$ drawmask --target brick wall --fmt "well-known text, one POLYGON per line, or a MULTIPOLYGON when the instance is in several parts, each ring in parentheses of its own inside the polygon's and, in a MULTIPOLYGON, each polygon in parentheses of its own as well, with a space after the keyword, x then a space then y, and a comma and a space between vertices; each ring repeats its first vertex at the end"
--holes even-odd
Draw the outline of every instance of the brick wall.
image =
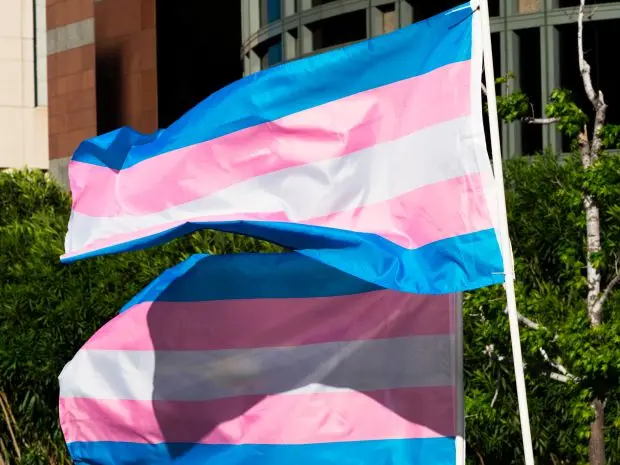
POLYGON ((47 0, 48 56, 48 95, 49 117, 49 160, 69 158, 81 141, 97 134, 96 117, 94 21, 94 7, 93 0, 47 0))
POLYGON ((123 125, 128 125, 141 132, 152 132, 157 129, 157 81, 156 56, 155 0, 101 0, 95 3, 95 28, 100 130, 111 130, 123 125))
POLYGON ((69 158, 83 140, 128 124, 141 132, 151 132, 157 129, 157 93, 155 0, 46 0, 47 18, 49 117, 49 146, 50 172, 64 184, 68 185, 66 168, 69 158))

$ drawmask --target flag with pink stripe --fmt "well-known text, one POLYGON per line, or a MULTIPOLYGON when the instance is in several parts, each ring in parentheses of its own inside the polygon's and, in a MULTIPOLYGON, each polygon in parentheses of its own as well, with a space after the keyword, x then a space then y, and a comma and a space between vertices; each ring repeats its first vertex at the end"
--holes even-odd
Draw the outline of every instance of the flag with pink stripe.
POLYGON ((383 289, 297 253, 220 256, 197 255, 162 274, 84 345, 60 375, 60 422, 74 462, 98 465, 204 464, 303 465, 353 463, 361 465, 382 463, 396 465, 424 464, 447 465, 457 464, 457 437, 462 435, 462 401, 459 303, 454 294, 418 295, 383 289))
POLYGON ((385 288, 418 293, 450 293, 503 282, 503 269, 494 220, 496 207, 493 178, 485 144, 480 85, 482 62, 477 13, 467 4, 401 30, 344 48, 289 63, 247 77, 210 96, 168 128, 152 135, 141 135, 126 127, 81 143, 68 167, 74 204, 62 260, 67 262, 91 256, 134 250, 158 244, 205 227, 255 236, 280 244, 385 288))

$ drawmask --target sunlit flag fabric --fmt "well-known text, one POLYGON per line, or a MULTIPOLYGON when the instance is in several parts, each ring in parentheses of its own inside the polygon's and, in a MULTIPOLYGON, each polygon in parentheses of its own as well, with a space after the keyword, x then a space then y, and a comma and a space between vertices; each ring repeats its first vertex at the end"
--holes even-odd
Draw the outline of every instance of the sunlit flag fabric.
POLYGON ((456 439, 462 421, 459 311, 455 295, 418 295, 382 289, 294 252, 287 254, 256 254, 225 256, 196 255, 162 274, 122 309, 121 313, 98 331, 79 351, 60 376, 60 422, 74 462, 101 465, 205 464, 210 465, 344 465, 447 465, 456 464, 456 439))
POLYGON ((485 143, 481 97, 481 50, 477 13, 467 4, 387 35, 269 69, 245 78, 212 95, 166 129, 152 135, 141 135, 126 127, 81 143, 68 167, 74 204, 62 261, 149 247, 204 227, 256 236, 275 242, 383 287, 418 293, 449 293, 503 282, 503 269, 494 220, 496 208, 492 174, 485 143))

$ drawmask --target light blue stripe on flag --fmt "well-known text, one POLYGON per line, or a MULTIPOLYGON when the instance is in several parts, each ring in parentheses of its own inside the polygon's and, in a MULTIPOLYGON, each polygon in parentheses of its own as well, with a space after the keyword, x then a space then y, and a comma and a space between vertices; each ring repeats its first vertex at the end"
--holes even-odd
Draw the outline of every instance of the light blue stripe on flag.
POLYGON ((398 31, 353 45, 272 68, 244 78, 220 90, 196 106, 168 128, 154 135, 141 135, 127 127, 91 139, 83 143, 73 156, 73 160, 119 170, 130 167, 146 159, 177 149, 213 139, 358 93, 424 74, 448 64, 471 59, 472 23, 472 8, 461 6, 398 31))

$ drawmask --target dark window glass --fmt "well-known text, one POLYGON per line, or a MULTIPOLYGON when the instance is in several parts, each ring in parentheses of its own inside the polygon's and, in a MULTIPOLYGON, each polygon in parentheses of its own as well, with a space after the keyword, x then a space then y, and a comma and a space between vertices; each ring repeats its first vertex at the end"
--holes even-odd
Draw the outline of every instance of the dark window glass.
MULTIPOLYGON (((579 7, 580 3, 580 0, 559 0, 557 5, 561 8, 572 7, 579 7)), ((598 4, 615 3, 618 1, 616 0, 588 0, 586 5, 598 4)))
POLYGON ((269 66, 276 65, 282 61, 282 44, 281 40, 279 40, 269 47, 268 52, 268 62, 269 66))
MULTIPOLYGON (((408 2, 413 8, 413 20, 416 22, 432 17, 464 3, 460 0, 435 0, 431 1, 427 0, 408 0, 408 2)), ((490 4, 496 1, 498 0, 490 0, 490 4)))
MULTIPOLYGON (((595 90, 601 90, 608 105, 607 116, 607 121, 616 124, 620 123, 620 91, 617 84, 616 62, 608 57, 613 57, 617 46, 617 36, 620 29, 620 20, 584 22, 583 41, 585 58, 591 66, 591 76, 595 90)), ((590 117, 592 122, 592 107, 585 93, 579 69, 577 50, 577 24, 572 24, 558 26, 560 38, 560 84, 562 88, 570 89, 573 93, 574 100, 590 117)), ((571 141, 564 137, 562 150, 566 151, 570 150, 571 141)))
POLYGON ((312 0, 312 7, 314 7, 329 3, 336 1, 337 0, 312 0))
POLYGON ((281 35, 277 35, 259 44, 254 50, 261 60, 261 69, 266 69, 279 63, 282 62, 283 56, 282 40, 281 35))
MULTIPOLYGON (((522 90, 529 98, 534 110, 536 116, 542 116, 543 112, 542 104, 541 85, 541 72, 540 33, 538 28, 531 28, 517 31, 519 43, 519 66, 520 72, 517 78, 522 90)), ((543 127, 540 125, 522 124, 521 136, 522 152, 525 155, 532 155, 541 152, 543 148, 543 127)))
POLYGON ((308 25, 312 32, 313 50, 319 50, 356 41, 365 39, 367 31, 366 14, 366 10, 360 10, 350 13, 336 16, 308 25))
POLYGON ((270 23, 279 20, 281 17, 281 0, 267 0, 267 21, 270 23))
MULTIPOLYGON (((243 69, 239 54, 239 39, 241 35, 241 6, 239 1, 198 1, 176 2, 168 0, 156 0, 156 23, 158 118, 160 127, 165 128, 198 103, 214 92, 242 77, 243 69)), ((114 96, 104 90, 102 100, 114 100, 114 96)), ((122 77, 122 65, 111 62, 111 67, 118 66, 122 77)), ((119 114, 114 107, 109 109, 119 114)))
POLYGON ((489 0, 488 3, 489 10, 489 14, 491 17, 495 17, 500 16, 500 1, 504 1, 502 0, 489 0))

